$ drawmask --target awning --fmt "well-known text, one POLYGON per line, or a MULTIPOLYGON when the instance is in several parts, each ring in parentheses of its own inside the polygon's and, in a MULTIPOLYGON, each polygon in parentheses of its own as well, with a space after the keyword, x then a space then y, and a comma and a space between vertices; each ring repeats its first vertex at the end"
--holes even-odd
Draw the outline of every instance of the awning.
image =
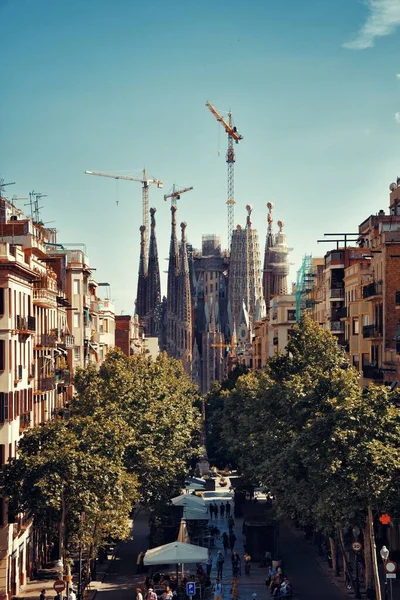
POLYGON ((194 545, 177 541, 148 550, 144 557, 144 565, 174 564, 185 563, 185 564, 206 562, 208 555, 208 549, 194 545))
POLYGON ((192 507, 196 509, 200 509, 207 508, 205 500, 199 496, 192 494, 184 494, 171 499, 172 504, 179 506, 192 507))

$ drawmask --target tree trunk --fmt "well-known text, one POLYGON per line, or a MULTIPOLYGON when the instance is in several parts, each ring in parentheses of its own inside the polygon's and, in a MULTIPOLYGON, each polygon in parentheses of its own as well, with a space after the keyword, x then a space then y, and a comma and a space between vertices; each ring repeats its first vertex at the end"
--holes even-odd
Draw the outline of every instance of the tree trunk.
POLYGON ((378 568, 376 548, 374 532, 373 518, 372 509, 370 505, 368 507, 369 537, 372 557, 372 565, 375 584, 376 598, 378 600, 382 600, 378 568))
POLYGON ((332 563, 332 567, 336 575, 339 575, 339 571, 338 567, 336 551, 336 545, 335 540, 333 536, 329 536, 329 544, 332 563))
POLYGON ((363 529, 364 549, 365 573, 365 586, 367 590, 373 588, 373 579, 372 558, 370 542, 369 527, 369 523, 367 518, 365 525, 363 529))
POLYGON ((344 546, 343 531, 341 528, 339 531, 339 537, 340 547, 343 559, 344 568, 345 576, 345 581, 346 583, 346 579, 349 579, 354 590, 355 588, 355 583, 352 571, 349 567, 349 563, 347 554, 344 546), (346 577, 346 573, 347 574, 347 578, 346 577))

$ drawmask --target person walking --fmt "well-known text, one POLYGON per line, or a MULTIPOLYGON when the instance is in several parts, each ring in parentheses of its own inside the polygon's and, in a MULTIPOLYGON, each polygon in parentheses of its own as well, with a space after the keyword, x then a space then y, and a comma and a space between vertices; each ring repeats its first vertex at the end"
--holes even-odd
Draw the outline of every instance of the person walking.
POLYGON ((46 600, 46 589, 42 589, 40 595, 39 600, 46 600))
POLYGON ((222 600, 223 594, 223 586, 220 580, 221 579, 217 577, 213 592, 214 592, 214 600, 222 600))
POLYGON ((158 598, 156 594, 153 589, 153 588, 150 587, 147 592, 146 596, 146 600, 158 600, 158 598))
POLYGON ((215 501, 214 506, 214 514, 216 521, 218 518, 218 511, 219 513, 217 504, 215 501))
POLYGON ((141 588, 136 588, 136 600, 143 600, 143 596, 141 588))
POLYGON ((229 534, 229 546, 232 552, 234 548, 236 540, 237 539, 233 531, 229 534))
POLYGON ((232 564, 232 572, 234 577, 238 577, 238 575, 241 575, 241 561, 239 555, 237 551, 233 552, 231 560, 232 564))
POLYGON ((231 594, 232 600, 239 600, 239 581, 237 576, 234 576, 231 583, 231 588, 230 592, 231 594))
POLYGON ((233 528, 235 525, 235 524, 234 520, 232 516, 229 516, 228 519, 228 524, 229 532, 232 533, 233 529, 233 528))
POLYGON ((225 505, 223 501, 220 505, 220 516, 222 520, 224 518, 225 510, 225 505))
POLYGON ((251 556, 247 551, 244 555, 244 565, 245 575, 250 575, 251 560, 251 556))
POLYGON ((209 578, 211 573, 213 561, 211 553, 209 553, 208 556, 208 558, 206 562, 206 569, 207 577, 209 578))
POLYGON ((210 502, 209 507, 210 519, 212 520, 214 512, 214 507, 212 502, 210 502))
POLYGON ((226 516, 229 517, 231 512, 231 506, 230 502, 227 501, 226 504, 226 516))
POLYGON ((224 557, 221 552, 222 551, 218 550, 217 557, 217 579, 222 579, 223 569, 224 561, 224 557))
POLYGON ((225 557, 229 548, 229 538, 227 533, 225 532, 223 532, 222 537, 222 539, 224 551, 225 557))

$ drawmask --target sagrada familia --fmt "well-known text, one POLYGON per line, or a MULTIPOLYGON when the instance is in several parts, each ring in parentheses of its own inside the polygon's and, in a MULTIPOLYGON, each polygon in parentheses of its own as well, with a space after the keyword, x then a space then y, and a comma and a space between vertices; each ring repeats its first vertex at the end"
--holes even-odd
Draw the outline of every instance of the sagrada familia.
POLYGON ((233 355, 244 354, 251 345, 253 325, 268 315, 271 300, 274 296, 287 294, 287 278, 289 270, 288 248, 282 222, 278 221, 278 233, 273 232, 272 204, 268 202, 267 229, 262 269, 258 231, 251 226, 252 206, 246 205, 247 216, 245 226, 238 225, 232 236, 230 253, 222 251, 219 237, 215 234, 203 235, 201 252, 187 243, 186 234, 187 223, 181 222, 178 236, 176 204, 171 206, 171 233, 168 264, 167 296, 162 298, 156 235, 155 208, 150 209, 151 220, 149 245, 147 249, 145 227, 140 227, 141 243, 136 307, 136 311, 146 336, 158 337, 160 348, 171 356, 181 360, 186 371, 199 386, 202 393, 209 390, 215 380, 221 380, 226 376, 229 361, 233 355))

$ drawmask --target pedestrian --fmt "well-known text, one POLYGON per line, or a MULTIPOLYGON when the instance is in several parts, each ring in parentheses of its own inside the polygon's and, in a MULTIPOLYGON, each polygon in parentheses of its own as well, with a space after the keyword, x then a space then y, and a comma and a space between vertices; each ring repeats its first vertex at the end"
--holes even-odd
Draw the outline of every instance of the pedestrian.
POLYGON ((150 587, 147 592, 146 596, 146 600, 158 600, 157 596, 153 589, 153 588, 150 587))
POLYGON ((143 559, 145 553, 142 551, 140 551, 137 557, 136 566, 137 564, 137 571, 136 569, 137 574, 141 574, 142 573, 143 559))
POLYGON ((235 524, 234 520, 232 516, 229 516, 228 519, 228 524, 229 532, 232 533, 233 529, 233 528, 235 525, 235 524))
POLYGON ((238 588, 239 584, 239 581, 237 577, 238 576, 234 576, 231 583, 231 588, 230 592, 232 597, 232 600, 239 600, 239 592, 238 588))
POLYGON ((218 550, 217 557, 217 578, 223 579, 222 578, 224 561, 224 558, 220 550, 218 550))
POLYGON ((221 579, 217 577, 216 582, 214 586, 214 600, 222 600, 223 594, 223 586, 220 580, 221 579))
POLYGON ((245 575, 250 575, 251 560, 251 556, 247 551, 244 555, 244 561, 245 571, 245 575))
POLYGON ((230 502, 227 501, 226 504, 226 516, 229 517, 231 512, 231 506, 230 502))
POLYGON ((213 507, 215 519, 217 520, 218 518, 218 508, 217 503, 214 503, 214 507, 213 507))
POLYGON ((212 520, 214 512, 214 507, 212 502, 210 502, 209 507, 210 519, 212 520))
POLYGON ((41 591, 39 600, 46 600, 46 589, 42 589, 41 591))
POLYGON ((71 586, 68 597, 68 600, 77 600, 75 592, 71 586))
POLYGON ((223 546, 225 555, 226 555, 229 547, 229 541, 228 534, 225 532, 223 532, 222 537, 223 546))
POLYGON ((136 588, 136 600, 143 600, 143 596, 141 588, 136 588))
POLYGON ((235 551, 232 555, 231 559, 232 565, 232 572, 234 577, 236 577, 241 574, 241 562, 239 554, 235 551))
POLYGON ((165 600, 172 600, 173 598, 173 593, 171 587, 168 585, 167 585, 163 594, 162 595, 162 599, 165 600))
POLYGON ((225 508, 225 504, 222 502, 220 505, 220 514, 222 520, 224 518, 225 508))
POLYGON ((206 569, 207 577, 209 578, 211 573, 213 561, 211 553, 209 553, 208 556, 208 558, 206 562, 206 569))
POLYGON ((234 548, 236 540, 237 539, 234 533, 232 531, 229 535, 229 546, 232 552, 234 548))

